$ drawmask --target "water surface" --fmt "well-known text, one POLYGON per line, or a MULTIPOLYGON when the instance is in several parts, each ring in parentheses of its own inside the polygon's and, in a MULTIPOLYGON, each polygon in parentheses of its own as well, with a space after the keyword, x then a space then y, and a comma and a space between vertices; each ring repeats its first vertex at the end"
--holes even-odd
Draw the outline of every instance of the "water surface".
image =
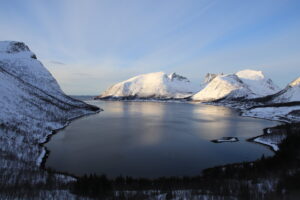
POLYGON ((96 105, 105 110, 97 114, 81 118, 72 122, 68 127, 54 135, 46 146, 51 152, 45 166, 79 175, 90 173, 105 174, 112 178, 118 175, 140 177, 183 176, 199 175, 202 169, 222 164, 255 160, 263 155, 268 156, 273 155, 272 151, 261 145, 245 141, 246 139, 263 133, 263 128, 277 125, 277 122, 250 118, 240 117, 237 112, 232 109, 223 107, 199 104, 179 103, 139 102, 95 101, 87 102, 96 105), (233 143, 213 143, 209 141, 225 136, 238 137, 240 141, 233 143))

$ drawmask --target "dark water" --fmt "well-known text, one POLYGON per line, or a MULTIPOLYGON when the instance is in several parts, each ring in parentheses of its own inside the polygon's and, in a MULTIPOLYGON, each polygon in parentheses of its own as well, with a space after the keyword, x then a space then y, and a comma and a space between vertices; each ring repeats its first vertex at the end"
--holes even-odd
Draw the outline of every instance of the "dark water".
POLYGON ((269 149, 261 145, 248 142, 244 140, 262 133, 263 128, 273 126, 278 123, 264 120, 241 117, 234 110, 227 108, 207 105, 178 103, 132 102, 88 101, 104 109, 104 111, 98 114, 85 117, 74 121, 65 129, 56 134, 46 146, 51 152, 45 165, 61 171, 65 171, 79 175, 90 173, 105 174, 112 178, 118 175, 140 177, 177 176, 190 175, 199 175, 202 169, 222 164, 255 160, 263 155, 267 156, 274 155, 269 149), (209 141, 224 136, 235 136, 241 140, 235 143, 213 143, 209 141))

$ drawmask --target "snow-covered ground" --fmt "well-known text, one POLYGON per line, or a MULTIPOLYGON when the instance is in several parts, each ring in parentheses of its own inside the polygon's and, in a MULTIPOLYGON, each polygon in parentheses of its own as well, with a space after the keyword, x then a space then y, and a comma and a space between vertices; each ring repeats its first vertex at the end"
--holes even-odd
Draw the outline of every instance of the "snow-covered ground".
POLYGON ((223 137, 219 139, 212 140, 212 142, 218 143, 229 142, 237 142, 240 140, 236 137, 223 137))
POLYGON ((262 137, 258 137, 253 140, 255 142, 263 144, 271 147, 274 151, 278 151, 279 149, 278 145, 281 141, 282 140, 276 141, 273 139, 269 137, 264 137, 260 136, 262 137))
POLYGON ((286 122, 295 122, 300 121, 300 105, 298 106, 291 106, 285 107, 287 106, 277 107, 261 107, 255 108, 248 110, 243 111, 242 116, 252 117, 259 118, 267 119, 272 120, 276 120, 286 122), (298 115, 297 113, 298 110, 298 115))
POLYGON ((48 71, 24 43, 20 42, 6 41, 0 43, 0 127, 0 182, 5 183, 5 187, 9 185, 32 184, 46 183, 50 176, 54 180, 60 182, 68 180, 74 180, 64 177, 56 177, 39 168, 40 165, 46 152, 43 146, 40 144, 46 141, 48 136, 52 134, 52 131, 63 127, 73 118, 97 112, 98 108, 72 98, 63 93, 56 81, 48 71))
POLYGON ((152 99, 180 99, 188 97, 195 93, 200 86, 197 87, 186 78, 175 73, 169 74, 169 75, 162 72, 157 72, 155 73, 143 74, 129 79, 125 81, 116 84, 112 86, 100 95, 98 98, 115 98, 120 99, 124 98, 137 99, 141 98, 143 99, 147 98, 152 99))

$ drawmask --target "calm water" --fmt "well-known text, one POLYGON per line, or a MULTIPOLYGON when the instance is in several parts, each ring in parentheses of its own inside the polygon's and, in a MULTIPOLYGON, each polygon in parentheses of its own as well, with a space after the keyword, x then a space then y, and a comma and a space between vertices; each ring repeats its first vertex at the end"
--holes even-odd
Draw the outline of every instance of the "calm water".
POLYGON ((264 120, 241 117, 234 110, 227 108, 207 105, 179 103, 132 102, 89 101, 105 110, 98 114, 89 116, 73 121, 68 127, 56 134, 46 146, 51 152, 47 161, 46 166, 80 175, 87 173, 107 174, 110 178, 120 175, 126 176, 145 177, 199 175, 202 169, 218 165, 229 163, 254 160, 264 155, 269 156, 273 154, 269 149, 261 145, 248 142, 244 139, 261 134, 264 127, 274 126, 278 123, 264 120), (241 140, 235 143, 213 143, 209 141, 224 136, 235 136, 241 140))

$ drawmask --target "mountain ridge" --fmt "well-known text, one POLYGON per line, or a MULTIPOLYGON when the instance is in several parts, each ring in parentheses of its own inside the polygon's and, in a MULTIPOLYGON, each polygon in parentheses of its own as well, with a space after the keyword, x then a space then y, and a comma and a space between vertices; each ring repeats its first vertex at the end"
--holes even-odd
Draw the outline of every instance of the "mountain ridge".
POLYGON ((100 96, 96 97, 98 99, 156 99, 160 100, 169 99, 183 99, 188 97, 192 95, 196 91, 195 87, 187 78, 182 76, 175 73, 167 74, 163 72, 153 72, 155 73, 142 74, 131 78, 113 85, 103 92, 100 96))
POLYGON ((275 85, 271 79, 265 77, 262 71, 258 71, 252 70, 246 69, 248 70, 243 70, 238 72, 234 74, 219 74, 208 77, 208 81, 206 81, 205 87, 197 93, 191 97, 191 100, 198 101, 206 102, 215 101, 223 99, 223 100, 228 99, 228 100, 241 99, 251 99, 275 93, 280 89, 275 85))

